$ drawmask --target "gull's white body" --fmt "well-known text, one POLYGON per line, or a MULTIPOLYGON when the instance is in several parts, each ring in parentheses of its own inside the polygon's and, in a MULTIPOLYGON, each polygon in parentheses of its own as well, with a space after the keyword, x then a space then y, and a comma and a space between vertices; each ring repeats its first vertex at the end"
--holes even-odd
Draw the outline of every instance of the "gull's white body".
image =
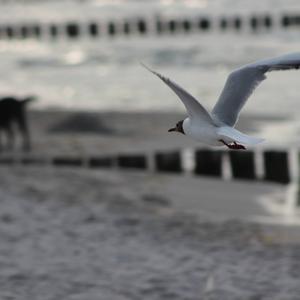
POLYGON ((213 146, 221 145, 222 144, 218 141, 220 138, 217 132, 218 127, 207 124, 203 125, 202 123, 194 122, 193 122, 189 117, 184 120, 183 124, 183 128, 186 135, 191 137, 196 140, 202 143, 213 146))
POLYGON ((150 72, 156 75, 170 87, 177 95, 183 103, 187 111, 188 116, 184 121, 182 126, 184 133, 202 143, 213 146, 224 146, 223 140, 227 144, 239 142, 244 145, 254 145, 263 141, 263 139, 252 137, 244 134, 234 128, 239 116, 240 111, 256 87, 266 78, 265 73, 276 70, 298 69, 300 66, 300 53, 294 53, 270 59, 263 60, 250 64, 244 66, 234 71, 229 75, 224 88, 218 100, 211 113, 210 113, 191 95, 177 84, 171 80, 152 70, 145 66, 150 72))
POLYGON ((221 146, 225 145, 219 140, 222 140, 228 144, 235 142, 238 142, 242 144, 248 145, 252 145, 257 144, 263 141, 263 139, 252 137, 244 134, 232 127, 225 125, 225 124, 220 126, 209 124, 204 124, 197 122, 193 122, 189 117, 184 120, 183 124, 183 128, 186 135, 191 137, 196 140, 204 144, 212 146, 221 146))

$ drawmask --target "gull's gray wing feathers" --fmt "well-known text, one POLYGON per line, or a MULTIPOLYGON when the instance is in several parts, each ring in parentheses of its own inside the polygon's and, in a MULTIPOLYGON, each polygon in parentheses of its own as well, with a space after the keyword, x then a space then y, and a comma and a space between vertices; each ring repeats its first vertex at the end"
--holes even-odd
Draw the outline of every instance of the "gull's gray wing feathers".
POLYGON ((266 78, 265 73, 271 71, 281 70, 298 69, 300 66, 300 53, 294 53, 292 54, 285 55, 270 59, 261 60, 251 64, 246 65, 232 72, 227 79, 226 83, 218 100, 212 111, 212 116, 215 121, 224 123, 230 126, 234 126, 238 118, 239 113, 247 100, 259 84, 266 78))
POLYGON ((210 115, 206 109, 191 95, 181 87, 170 79, 154 71, 142 63, 140 64, 152 73, 159 77, 163 82, 171 88, 180 99, 184 105, 190 118, 193 120, 201 121, 205 121, 210 124, 214 124, 214 123, 210 115))

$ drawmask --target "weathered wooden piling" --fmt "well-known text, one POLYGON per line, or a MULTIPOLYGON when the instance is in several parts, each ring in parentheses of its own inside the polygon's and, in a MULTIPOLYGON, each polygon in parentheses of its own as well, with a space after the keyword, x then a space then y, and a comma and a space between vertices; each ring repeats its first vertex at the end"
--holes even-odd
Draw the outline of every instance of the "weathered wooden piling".
POLYGON ((16 37, 17 35, 16 31, 14 27, 10 25, 6 25, 4 31, 5 31, 5 35, 8 39, 12 39, 16 37))
POLYGON ((19 29, 20 35, 20 36, 22 39, 26 39, 30 37, 30 31, 28 26, 26 25, 21 25, 19 29))
POLYGON ((300 24, 300 15, 283 15, 281 18, 281 25, 286 28, 293 26, 299 26, 300 24))
POLYGON ((91 157, 88 161, 88 166, 91 168, 109 168, 113 166, 114 166, 116 160, 111 157, 99 156, 100 157, 95 156, 93 157, 91 157))
POLYGON ((45 165, 47 162, 47 160, 39 157, 23 157, 20 159, 20 163, 24 165, 45 165))
POLYGON ((147 23, 144 21, 146 20, 140 19, 137 22, 137 28, 138 32, 142 35, 147 33, 148 31, 147 23))
POLYGON ((220 29, 224 31, 225 30, 228 28, 228 20, 225 18, 221 18, 219 22, 219 25, 220 29))
POLYGON ((273 21, 270 15, 265 15, 263 19, 263 23, 266 29, 267 27, 268 29, 272 27, 273 23, 273 21))
POLYGON ((145 155, 139 154, 133 155, 135 154, 127 154, 129 155, 122 154, 124 155, 119 155, 117 158, 117 165, 121 168, 143 169, 145 169, 147 168, 147 159, 145 155))
POLYGON ((122 154, 124 155, 119 155, 117 158, 117 165, 121 168, 129 168, 142 169, 146 169, 147 167, 147 160, 145 155, 139 154, 127 154, 129 155, 122 154))
POLYGON ((198 28, 201 30, 205 31, 210 29, 211 25, 211 23, 209 19, 205 17, 201 17, 198 22, 198 28))
POLYGON ((283 17, 282 15, 281 22, 282 27, 288 27, 290 24, 290 20, 288 16, 286 15, 284 15, 283 17))
POLYGON ((109 22, 107 25, 107 32, 109 36, 115 36, 116 34, 116 24, 113 22, 109 22))
POLYGON ((263 155, 264 159, 265 178, 263 178, 267 181, 269 181, 281 183, 289 183, 290 181, 290 170, 289 166, 288 153, 285 151, 265 151, 263 155))
POLYGON ((52 161, 52 164, 55 166, 60 167, 69 166, 76 167, 83 166, 84 163, 82 158, 78 157, 58 156, 60 157, 54 157, 52 161))
POLYGON ((78 38, 80 34, 80 28, 78 24, 74 22, 66 24, 65 29, 67 36, 72 39, 78 38))
POLYGON ((129 35, 131 32, 131 28, 130 23, 129 21, 125 21, 123 25, 123 32, 125 35, 129 35))
POLYGON ((0 165, 11 165, 16 163, 16 162, 15 158, 11 157, 9 157, 3 156, 5 157, 0 157, 0 165))
POLYGON ((49 27, 49 31, 50 37, 54 39, 58 37, 58 26, 55 24, 50 24, 49 27))
POLYGON ((174 151, 170 152, 160 152, 155 154, 155 168, 157 171, 168 172, 172 172, 177 173, 182 172, 183 168, 182 167, 182 161, 181 156, 179 151, 174 151))
POLYGON ((0 39, 6 38, 5 37, 5 31, 3 27, 3 26, 0 25, 0 39))
POLYGON ((242 25, 242 19, 239 17, 234 17, 233 20, 233 26, 237 31, 241 29, 242 25))
POLYGON ((249 23, 250 21, 250 26, 253 31, 257 30, 259 25, 259 22, 257 17, 256 16, 252 16, 251 18, 250 16, 250 20, 249 23))
POLYGON ((222 157, 223 153, 222 151, 218 151, 208 150, 202 149, 204 150, 197 150, 195 153, 195 158, 196 162, 195 167, 195 171, 194 169, 195 174, 200 175, 214 176, 221 177, 222 175, 222 157))
POLYGON ((167 26, 170 33, 172 34, 176 33, 176 32, 178 29, 178 22, 176 20, 172 19, 168 21, 168 25, 167 26))
POLYGON ((156 33, 158 34, 162 34, 164 31, 164 25, 161 19, 157 19, 156 22, 156 33))
POLYGON ((233 178, 242 179, 247 179, 252 180, 256 179, 255 168, 254 152, 250 151, 230 151, 229 154, 231 168, 232 172, 232 176, 233 178))
POLYGON ((38 39, 41 38, 42 33, 41 26, 38 24, 33 24, 32 26, 31 24, 31 29, 33 37, 38 39))
POLYGON ((185 33, 189 33, 191 31, 192 27, 192 26, 191 22, 187 19, 186 19, 182 21, 182 26, 183 30, 185 33))
POLYGON ((99 36, 99 26, 96 22, 92 22, 88 24, 88 32, 91 37, 95 37, 99 36))

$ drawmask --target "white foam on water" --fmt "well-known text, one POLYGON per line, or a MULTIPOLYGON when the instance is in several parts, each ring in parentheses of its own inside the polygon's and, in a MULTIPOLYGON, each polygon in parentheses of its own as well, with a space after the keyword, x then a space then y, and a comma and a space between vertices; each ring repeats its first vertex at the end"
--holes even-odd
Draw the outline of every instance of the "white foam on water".
POLYGON ((261 216, 251 216, 251 220, 261 223, 270 224, 287 225, 285 226, 295 225, 300 226, 300 208, 297 204, 298 183, 293 182, 286 187, 282 188, 286 189, 284 194, 281 193, 279 194, 275 192, 270 195, 263 195, 257 199, 258 203, 264 208, 269 215, 261 216))

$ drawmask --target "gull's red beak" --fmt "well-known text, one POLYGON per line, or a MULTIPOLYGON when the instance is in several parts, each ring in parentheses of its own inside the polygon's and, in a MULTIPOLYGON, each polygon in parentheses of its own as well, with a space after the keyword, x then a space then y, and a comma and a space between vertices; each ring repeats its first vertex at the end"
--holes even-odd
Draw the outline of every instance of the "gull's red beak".
POLYGON ((170 132, 177 131, 177 128, 175 127, 173 128, 171 128, 167 131, 170 132))

